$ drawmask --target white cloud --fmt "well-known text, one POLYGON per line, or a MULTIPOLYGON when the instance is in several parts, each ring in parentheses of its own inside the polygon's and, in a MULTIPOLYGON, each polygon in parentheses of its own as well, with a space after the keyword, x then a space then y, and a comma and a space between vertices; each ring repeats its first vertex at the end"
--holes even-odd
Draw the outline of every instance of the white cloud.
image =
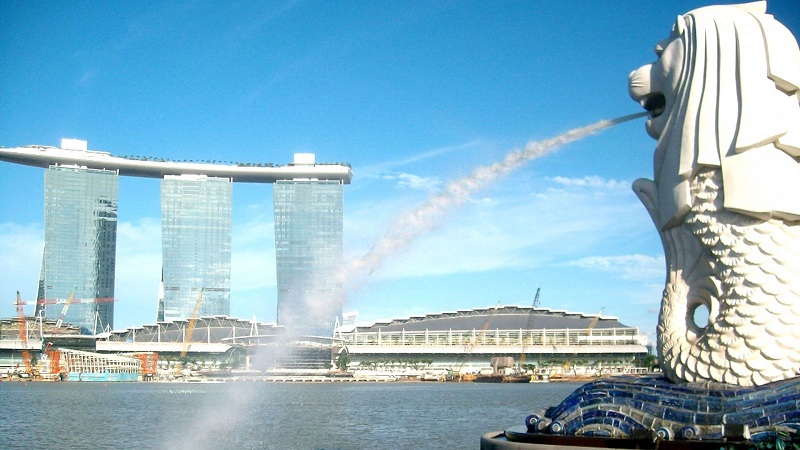
MULTIPOLYGON (((115 294, 117 301, 115 305, 115 318, 122 318, 125 323, 115 321, 116 328, 155 321, 157 303, 158 285, 160 278, 161 258, 160 223, 156 220, 146 218, 133 223, 127 222, 118 222, 115 294)), ((23 225, 6 223, 0 225, 0 275, 0 298, 4 299, 0 308, 0 313, 4 317, 16 315, 11 304, 16 295, 15 291, 19 290, 24 300, 35 300, 44 242, 44 232, 41 224, 23 225)), ((33 314, 33 306, 25 309, 25 314, 33 314)))
MULTIPOLYGON (((16 298, 16 291, 20 292, 23 300, 35 300, 36 295, 43 248, 43 230, 41 224, 22 225, 10 223, 0 223, 0 277, 0 317, 9 317, 16 316, 16 309, 12 304, 16 298)), ((33 315, 33 306, 27 306, 24 314, 33 315)))
POLYGON ((231 289, 231 315, 250 320, 254 316, 261 321, 274 321, 276 313, 276 282, 274 236, 274 221, 270 209, 261 204, 253 204, 246 208, 247 214, 234 219, 232 234, 231 289))
POLYGON ((371 178, 380 177, 391 168, 400 167, 456 152, 467 150, 474 150, 483 148, 487 146, 487 142, 480 140, 474 140, 465 143, 451 146, 437 148, 421 152, 402 159, 385 161, 380 163, 369 166, 363 166, 358 169, 359 178, 371 178))
POLYGON ((407 251, 387 259, 386 264, 375 274, 375 278, 406 278, 436 276, 464 273, 473 273, 530 266, 533 260, 526 251, 526 247, 511 230, 499 228, 495 223, 477 223, 469 226, 462 222, 447 226, 431 234, 421 237, 407 251))
POLYGON ((396 176, 398 180, 397 185, 398 187, 419 190, 431 191, 437 188, 441 185, 441 181, 437 178, 433 177, 423 177, 407 173, 402 173, 396 176))
MULTIPOLYGON (((568 188, 549 192, 546 196, 529 196, 526 192, 529 187, 516 185, 510 180, 492 188, 491 195, 448 211, 440 226, 433 231, 422 234, 408 246, 388 256, 383 264, 370 276, 371 280, 408 278, 482 272, 557 264, 561 265, 587 252, 606 252, 608 247, 627 240, 631 233, 648 233, 652 227, 646 213, 626 183, 594 177, 571 180, 564 178, 552 181, 568 188)), ((393 216, 400 216, 415 207, 397 203, 358 204, 346 213, 347 249, 361 257, 387 228, 393 216), (354 232, 358 234, 358 239, 347 235, 354 232)), ((652 242, 644 242, 644 246, 657 243, 656 234, 652 232, 652 242)), ((632 276, 632 272, 626 272, 624 276, 632 276)))
POLYGON ((82 73, 80 77, 78 78, 77 83, 83 85, 87 84, 93 80, 96 76, 96 71, 92 70, 87 70, 82 73))
POLYGON ((441 180, 435 177, 424 177, 409 173, 385 173, 380 176, 381 181, 382 180, 394 182, 396 187, 404 189, 424 191, 433 191, 441 186, 441 180))
POLYGON ((573 266, 596 271, 600 271, 615 274, 624 279, 638 281, 650 281, 664 275, 665 261, 663 256, 656 257, 638 254, 632 255, 610 256, 593 256, 581 258, 567 263, 568 266, 573 266))
MULTIPOLYGON (((119 222, 118 227, 116 284, 115 329, 156 321, 158 292, 162 265, 160 220, 145 218, 134 222, 119 222)), ((246 223, 233 223, 231 274, 231 312, 235 315, 249 316, 256 313, 261 321, 274 314, 274 307, 269 308, 269 299, 274 297, 275 275, 274 236, 272 219, 268 221, 260 215, 254 215, 246 223)))
POLYGON ((619 181, 611 179, 607 179, 597 176, 587 176, 580 178, 570 178, 561 176, 558 176, 547 179, 559 184, 568 187, 584 187, 598 189, 630 189, 631 183, 627 181, 619 181))
POLYGON ((161 227, 160 219, 146 217, 133 222, 119 221, 117 228, 117 245, 115 295, 117 302, 115 306, 115 328, 119 329, 145 323, 155 323, 157 316, 157 305, 162 263, 161 246, 161 227))
POLYGON ((257 217, 243 224, 234 226, 232 241, 232 260, 231 275, 232 301, 237 301, 233 298, 235 293, 272 288, 276 285, 275 274, 274 225, 270 219, 270 222, 257 217))

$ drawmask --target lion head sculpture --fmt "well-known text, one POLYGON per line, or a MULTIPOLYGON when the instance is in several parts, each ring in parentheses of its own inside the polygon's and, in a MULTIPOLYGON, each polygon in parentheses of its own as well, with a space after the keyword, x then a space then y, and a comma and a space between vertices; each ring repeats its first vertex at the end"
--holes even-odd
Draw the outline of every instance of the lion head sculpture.
POLYGON ((651 113, 646 130, 658 143, 655 156, 655 174, 660 194, 660 227, 677 225, 691 202, 688 181, 700 166, 721 167, 726 180, 725 207, 761 218, 780 217, 792 220, 800 219, 800 171, 794 159, 800 156, 800 111, 797 94, 800 83, 800 51, 790 31, 766 13, 766 2, 757 2, 743 5, 706 7, 692 11, 678 18, 669 37, 656 46, 658 61, 631 72, 629 86, 631 96, 651 113), (772 153, 764 147, 781 150, 772 153))
POLYGON ((631 97, 650 112, 646 130, 657 142, 654 157, 654 180, 636 180, 633 188, 648 210, 661 235, 667 261, 667 279, 658 325, 658 357, 667 377, 675 381, 716 381, 745 386, 759 385, 796 376, 800 371, 800 241, 800 93, 800 51, 792 33, 767 13, 765 1, 741 5, 704 7, 678 17, 669 38, 656 45, 657 61, 631 72, 628 83, 631 97), (707 322, 699 318, 701 308, 707 313, 707 322))

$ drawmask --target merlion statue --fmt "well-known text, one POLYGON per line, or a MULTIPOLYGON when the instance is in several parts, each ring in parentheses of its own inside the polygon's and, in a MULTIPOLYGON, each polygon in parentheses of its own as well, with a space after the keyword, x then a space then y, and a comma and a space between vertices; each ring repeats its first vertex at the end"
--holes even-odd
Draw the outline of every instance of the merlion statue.
MULTIPOLYGON (((657 142, 654 159, 655 181, 638 179, 632 187, 649 212, 661 236, 666 256, 667 276, 658 325, 658 354, 663 375, 603 377, 581 386, 557 406, 540 409, 525 417, 525 426, 508 428, 501 436, 508 442, 556 445, 616 446, 617 441, 574 441, 557 435, 630 439, 624 446, 657 449, 663 440, 704 441, 707 448, 788 448, 800 442, 800 235, 800 51, 792 33, 766 13, 765 1, 741 5, 704 7, 679 16, 669 38, 656 45, 657 61, 629 74, 629 94, 649 112, 646 129, 657 142), (707 312, 707 320, 701 320, 700 310, 707 312)), ((491 433, 480 441, 495 444, 491 433)))
POLYGON ((791 32, 766 12, 766 1, 739 5, 703 7, 678 17, 669 38, 656 45, 657 61, 629 74, 629 94, 649 112, 646 130, 657 142, 654 159, 654 181, 639 179, 632 186, 657 226, 666 254, 667 276, 658 325, 658 357, 664 373, 671 381, 710 381, 754 387, 800 375, 800 162, 800 50, 791 32), (707 313, 707 324, 699 312, 707 313))

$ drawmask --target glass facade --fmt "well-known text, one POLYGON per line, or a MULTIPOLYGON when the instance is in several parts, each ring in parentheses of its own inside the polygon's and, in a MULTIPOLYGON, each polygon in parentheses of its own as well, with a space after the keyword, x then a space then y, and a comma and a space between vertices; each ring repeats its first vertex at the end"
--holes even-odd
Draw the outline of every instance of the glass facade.
POLYGON ((197 315, 230 315, 231 227, 232 183, 230 179, 208 177, 201 175, 182 175, 178 176, 166 176, 162 181, 161 190, 162 212, 162 269, 163 299, 159 307, 159 321, 164 320, 188 319, 192 317, 199 294, 202 289, 203 296, 197 315))
MULTIPOLYGON (((45 172, 45 243, 43 263, 40 275, 40 296, 49 299, 67 299, 73 292, 73 298, 81 301, 69 303, 62 321, 81 327, 84 332, 102 332, 107 326, 113 329, 114 311, 114 292, 118 194, 118 177, 115 171, 80 168, 75 166, 51 166, 45 172)), ((48 305, 41 308, 47 318, 58 320, 65 308, 63 304, 48 305)))
POLYGON ((343 241, 343 184, 339 181, 325 181, 287 180, 274 183, 274 216, 278 299, 277 322, 293 333, 326 336, 332 336, 336 318, 341 316, 343 299, 341 282, 336 278, 342 263, 343 241))

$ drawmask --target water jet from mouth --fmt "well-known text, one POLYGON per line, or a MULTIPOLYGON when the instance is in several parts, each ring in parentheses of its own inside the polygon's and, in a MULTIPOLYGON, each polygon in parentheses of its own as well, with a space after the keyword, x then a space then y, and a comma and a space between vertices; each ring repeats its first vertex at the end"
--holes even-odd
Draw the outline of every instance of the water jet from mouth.
POLYGON ((510 151, 501 162, 478 167, 466 176, 447 183, 441 191, 433 195, 421 206, 410 212, 399 215, 392 223, 384 234, 378 238, 369 251, 360 258, 346 265, 339 275, 339 279, 349 292, 355 291, 367 277, 378 269, 387 258, 405 248, 417 237, 440 226, 447 211, 464 203, 470 195, 482 189, 499 178, 506 175, 533 160, 552 153, 562 146, 582 139, 619 124, 646 116, 647 111, 607 120, 602 120, 590 125, 573 129, 549 139, 529 142, 522 148, 510 151))

